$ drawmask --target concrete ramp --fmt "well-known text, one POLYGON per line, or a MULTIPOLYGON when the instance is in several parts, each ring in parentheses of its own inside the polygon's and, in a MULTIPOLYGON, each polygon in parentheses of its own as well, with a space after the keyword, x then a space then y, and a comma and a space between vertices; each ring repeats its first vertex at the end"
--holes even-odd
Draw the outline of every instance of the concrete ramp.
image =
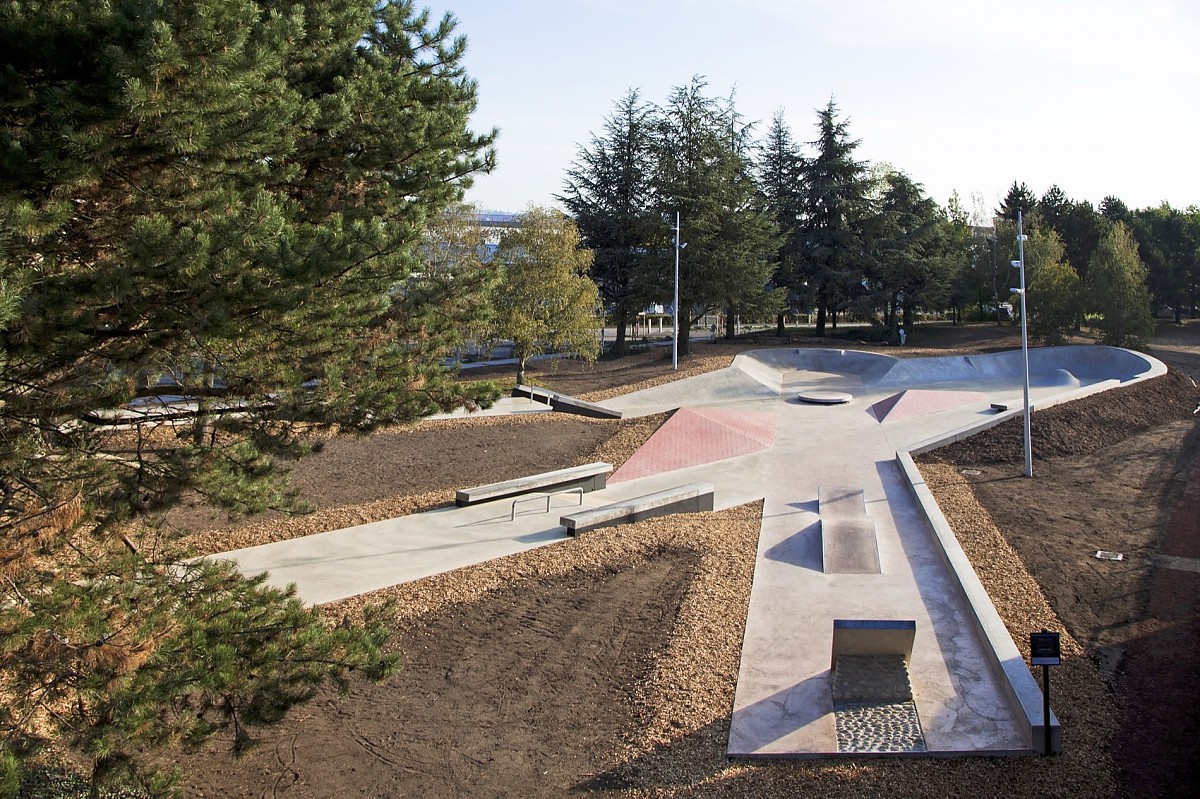
MULTIPOLYGON (((905 359, 851 350, 787 348, 746 352, 736 356, 733 366, 764 386, 778 387, 782 382, 782 375, 789 371, 822 372, 856 376, 867 389, 897 389, 964 384, 1003 386, 1021 385, 1024 379, 1024 361, 1020 349, 981 355, 905 359)), ((1167 369, 1157 359, 1126 349, 1096 345, 1071 345, 1056 347, 1036 347, 1029 350, 1031 385, 1073 388, 1113 379, 1123 382, 1160 375, 1167 369)))
POLYGON ((863 489, 841 486, 822 486, 818 488, 823 571, 827 574, 877 574, 881 572, 876 529, 874 523, 867 517, 863 489))
POLYGON ((709 406, 757 400, 777 400, 780 392, 765 385, 739 369, 729 367, 724 369, 630 393, 605 401, 604 406, 612 410, 622 412, 625 417, 637 417, 684 407, 709 406))
POLYGON ((980 392, 966 391, 948 391, 913 389, 905 389, 871 406, 871 411, 878 421, 890 420, 894 421, 956 408, 969 404, 987 404, 987 395, 980 392))
POLYGON ((777 418, 774 414, 735 411, 718 408, 681 408, 648 439, 639 450, 614 473, 611 479, 613 483, 675 471, 681 469, 767 450, 774 444, 777 418))

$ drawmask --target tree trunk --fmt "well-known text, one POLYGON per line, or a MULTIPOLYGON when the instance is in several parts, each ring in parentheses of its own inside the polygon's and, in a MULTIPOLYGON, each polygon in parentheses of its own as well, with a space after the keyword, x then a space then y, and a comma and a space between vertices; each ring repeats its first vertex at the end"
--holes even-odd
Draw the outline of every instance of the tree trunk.
POLYGON ((516 380, 517 385, 525 385, 526 365, 527 356, 520 356, 518 359, 518 366, 516 380))
POLYGON ((732 309, 727 309, 725 321, 726 322, 725 339, 731 342, 735 340, 736 336, 736 316, 732 309))
POLYGON ((817 307, 817 317, 815 331, 814 333, 816 337, 823 337, 825 334, 826 318, 826 307, 825 303, 822 299, 818 298, 817 307))
POLYGON ((777 315, 777 324, 776 333, 777 337, 782 338, 785 336, 785 314, 781 313, 777 315))
POLYGON ((627 311, 621 309, 618 310, 614 321, 616 326, 615 339, 613 351, 616 355, 624 355, 627 351, 627 338, 628 316, 627 311))

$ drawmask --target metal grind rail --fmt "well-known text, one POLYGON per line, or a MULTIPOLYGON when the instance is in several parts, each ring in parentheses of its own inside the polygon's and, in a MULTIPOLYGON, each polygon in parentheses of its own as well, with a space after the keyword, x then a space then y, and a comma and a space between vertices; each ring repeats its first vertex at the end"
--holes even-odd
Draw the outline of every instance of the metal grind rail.
POLYGON ((528 494, 517 498, 512 501, 510 517, 510 522, 515 520, 517 505, 522 502, 537 499, 546 499, 546 504, 545 513, 549 513, 551 501, 554 496, 573 493, 577 493, 579 497, 579 506, 583 506, 583 497, 584 491, 582 487, 577 487, 555 492, 540 492, 528 494))

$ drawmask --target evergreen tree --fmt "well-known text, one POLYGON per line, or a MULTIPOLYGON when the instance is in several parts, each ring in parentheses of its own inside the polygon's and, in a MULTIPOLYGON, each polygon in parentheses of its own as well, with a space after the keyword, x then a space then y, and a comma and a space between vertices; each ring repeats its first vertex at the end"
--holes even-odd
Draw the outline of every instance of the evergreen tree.
POLYGON ((395 662, 379 654, 382 628, 328 630, 315 612, 224 567, 192 563, 135 524, 191 488, 236 511, 284 503, 271 458, 301 454, 305 430, 330 425, 361 431, 497 396, 494 387, 460 387, 439 361, 483 306, 462 294, 472 281, 427 281, 415 292, 410 279, 422 265, 420 242, 428 221, 460 197, 472 174, 490 168, 492 137, 467 130, 477 88, 461 67, 465 44, 449 15, 437 23, 400 0, 300 0, 283 8, 250 0, 48 2, 0 7, 0 284, 8 318, 0 335, 0 485, 3 489, 0 569, 0 737, 10 747, 45 730, 66 731, 95 765, 97 778, 132 766, 137 749, 182 739, 195 740, 226 724, 244 741, 250 724, 275 720, 323 679, 355 669, 379 676, 395 662), (187 396, 174 429, 145 424, 118 440, 91 422, 138 396, 187 396))
POLYGON ((1137 244, 1129 230, 1124 224, 1119 222, 1112 225, 1102 238, 1090 264, 1085 283, 1085 289, 1089 311, 1099 316, 1100 343, 1114 346, 1138 348, 1153 334, 1155 327, 1150 311, 1151 298, 1146 285, 1146 269, 1139 256, 1137 244))
POLYGON ((627 327, 647 302, 651 272, 657 264, 651 253, 656 234, 661 233, 657 215, 653 209, 653 151, 652 146, 653 112, 633 88, 618 103, 605 123, 603 136, 593 136, 590 146, 580 148, 576 159, 568 171, 565 191, 558 198, 574 216, 584 244, 595 256, 591 271, 616 328, 615 352, 625 352, 627 327))
POLYGON ((1131 218, 1131 212, 1127 205, 1120 199, 1112 195, 1107 195, 1102 200, 1099 207, 1099 214, 1109 221, 1118 222, 1123 222, 1128 224, 1131 218))
POLYGON ((853 154, 861 142, 849 139, 849 120, 837 118, 838 110, 832 98, 826 107, 818 112, 818 139, 811 143, 817 154, 806 163, 801 223, 797 232, 799 273, 814 290, 817 310, 816 335, 824 335, 828 315, 846 303, 865 272, 865 254, 864 229, 872 213, 867 196, 869 185, 866 165, 853 159, 853 154))
POLYGON ((939 306, 949 297, 950 277, 948 270, 952 261, 946 256, 945 216, 935 202, 925 195, 922 188, 901 172, 889 169, 882 176, 878 216, 871 222, 871 252, 868 286, 880 297, 890 341, 897 342, 896 330, 900 326, 912 327, 912 311, 923 304, 939 306))
POLYGON ((1016 222, 1018 211, 1023 211, 1023 219, 1026 229, 1036 228, 1037 223, 1034 217, 1038 206, 1038 199, 1032 190, 1024 183, 1014 181, 1000 207, 996 211, 996 216, 1011 222, 1016 222))
POLYGON ((1089 201, 1070 201, 1061 220, 1061 227, 1057 229, 1061 236, 1065 250, 1066 260, 1081 277, 1085 276, 1088 265, 1101 237, 1104 225, 1104 221, 1089 201))
POLYGON ((1064 217, 1067 213, 1070 201, 1062 190, 1055 184, 1050 187, 1037 202, 1036 208, 1043 223, 1051 229, 1059 233, 1060 238, 1063 234, 1064 217))
POLYGON ((1193 268, 1195 245, 1187 234, 1186 214, 1164 202, 1157 207, 1140 209, 1131 214, 1130 228, 1138 244, 1138 249, 1148 273, 1148 286, 1155 305, 1172 307, 1174 311, 1174 321, 1178 324, 1182 322, 1182 308, 1188 301, 1189 291, 1195 280, 1193 268))
POLYGON ((599 353, 598 330, 602 323, 598 287, 586 274, 592 262, 592 252, 580 248, 580 237, 573 220, 552 209, 531 207, 522 215, 519 226, 506 232, 494 257, 502 272, 494 300, 497 334, 514 342, 514 357, 518 360, 517 383, 524 384, 528 358, 549 349, 564 354, 574 354, 593 362, 599 353))
MULTIPOLYGON (((763 199, 764 208, 774 219, 781 243, 774 263, 773 286, 787 291, 788 309, 811 305, 811 298, 797 272, 797 253, 801 246, 797 239, 802 203, 804 160, 781 111, 775 114, 770 127, 759 146, 756 168, 759 190, 763 199)), ((784 313, 777 315, 777 335, 784 335, 784 313)))
MULTIPOLYGON (((691 323, 710 310, 723 309, 727 316, 727 336, 732 336, 735 313, 775 313, 775 296, 767 289, 771 274, 770 257, 777 247, 771 218, 758 206, 746 128, 740 125, 731 102, 726 108, 704 94, 706 82, 696 77, 688 86, 677 87, 659 114, 655 139, 656 163, 655 187, 661 216, 673 220, 678 210, 687 248, 679 280, 680 354, 689 353, 691 323)), ((660 283, 661 297, 673 293, 669 278, 660 283)), ((664 261, 663 278, 671 274, 664 261)))

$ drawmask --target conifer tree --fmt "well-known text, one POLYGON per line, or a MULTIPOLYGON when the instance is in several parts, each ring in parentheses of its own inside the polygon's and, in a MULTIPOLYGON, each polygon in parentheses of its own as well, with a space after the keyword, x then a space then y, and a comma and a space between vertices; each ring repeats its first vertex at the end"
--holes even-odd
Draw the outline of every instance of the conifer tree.
POLYGON ((996 213, 997 217, 1015 223, 1017 219, 1018 211, 1023 211, 1023 223, 1028 230, 1038 225, 1038 212, 1039 204, 1037 196, 1025 183, 1014 181, 996 213))
POLYGON ((900 325, 912 330, 912 311, 922 304, 936 308, 949 296, 951 260, 947 255, 945 214, 924 192, 923 188, 902 172, 886 168, 882 177, 878 213, 870 225, 871 256, 867 263, 868 285, 880 295, 884 309, 884 321, 891 343, 898 340, 897 331, 900 325))
POLYGON ((304 450, 303 433, 319 426, 363 431, 497 396, 494 387, 460 387, 439 360, 484 306, 461 295, 471 281, 428 282, 411 292, 427 222, 460 197, 472 174, 491 167, 493 134, 475 135, 467 127, 477 88, 461 67, 465 45, 450 15, 437 22, 400 0, 300 0, 285 4, 244 0, 173 2, 36 0, 0 6, 0 296, 5 313, 0 342, 0 748, 18 752, 43 730, 71 731, 72 741, 95 765, 95 777, 138 772, 133 752, 168 742, 194 741, 227 726, 240 746, 254 724, 272 722, 324 680, 357 671, 380 676, 396 662, 380 653, 382 626, 332 630, 290 595, 241 578, 228 566, 191 562, 145 521, 190 489, 238 512, 284 504, 274 465, 304 450), (116 412, 143 422, 117 437, 101 424, 116 412), (169 410, 173 425, 150 424, 145 408, 169 410))
MULTIPOLYGON (((811 304, 811 297, 797 271, 797 253, 802 247, 797 238, 800 222, 803 191, 804 159, 781 110, 772 119, 771 125, 758 148, 757 179, 765 210, 773 216, 781 242, 774 263, 773 285, 787 291, 788 308, 811 304)), ((777 315, 777 335, 782 336, 784 332, 784 313, 777 315)))
MULTIPOLYGON (((736 313, 774 313, 781 305, 779 295, 769 290, 772 271, 771 259, 778 246, 773 221, 761 206, 752 171, 748 127, 741 124, 732 101, 725 106, 704 94, 707 84, 697 76, 686 86, 676 87, 659 114, 655 142, 657 168, 655 182, 660 214, 673 222, 678 211, 681 219, 681 238, 688 247, 679 271, 679 354, 689 354, 691 323, 710 311, 719 309, 726 312, 726 335, 731 337, 736 313)), ((671 296, 672 286, 669 278, 661 282, 662 296, 671 296)), ((673 272, 664 264, 663 277, 673 272)))
POLYGON ((810 143, 817 153, 806 163, 801 226, 796 239, 803 243, 799 255, 801 274, 814 290, 817 310, 815 335, 824 336, 828 315, 845 303, 865 272, 865 227, 873 213, 867 195, 869 184, 865 163, 854 160, 853 154, 861 142, 849 138, 849 120, 838 118, 837 106, 832 98, 825 108, 818 111, 818 139, 810 143))
POLYGON ((585 247, 593 251, 594 259, 590 273, 600 289, 602 298, 616 328, 615 352, 625 353, 628 325, 653 296, 648 287, 655 282, 651 271, 659 264, 652 254, 662 228, 653 207, 653 109, 644 102, 636 89, 631 89, 617 104, 605 122, 603 135, 593 136, 590 145, 580 147, 575 161, 567 172, 565 190, 559 198, 574 217, 585 247))

